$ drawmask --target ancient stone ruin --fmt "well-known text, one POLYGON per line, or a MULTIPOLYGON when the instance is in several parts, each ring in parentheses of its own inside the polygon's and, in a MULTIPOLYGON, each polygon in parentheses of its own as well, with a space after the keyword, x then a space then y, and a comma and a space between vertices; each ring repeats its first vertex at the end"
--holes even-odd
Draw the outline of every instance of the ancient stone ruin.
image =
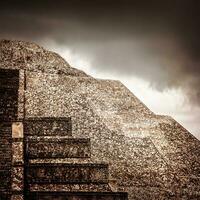
POLYGON ((113 80, 102 80, 96 79, 79 70, 71 67, 65 60, 55 53, 46 50, 35 44, 26 42, 2 40, 0 44, 0 200, 20 200, 24 199, 33 200, 45 200, 49 199, 68 200, 104 200, 187 199, 200 199, 200 142, 172 118, 168 116, 157 115, 152 112, 121 83, 113 80))

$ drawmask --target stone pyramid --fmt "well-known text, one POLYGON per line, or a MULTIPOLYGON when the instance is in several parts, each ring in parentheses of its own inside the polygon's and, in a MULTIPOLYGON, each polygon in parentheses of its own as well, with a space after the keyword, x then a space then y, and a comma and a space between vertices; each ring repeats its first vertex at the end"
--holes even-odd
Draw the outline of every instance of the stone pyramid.
POLYGON ((0 199, 36 199, 40 200, 49 199, 69 200, 102 199, 108 200, 163 199, 200 199, 200 142, 191 134, 173 119, 168 116, 157 115, 152 112, 119 81, 96 79, 79 70, 71 67, 65 60, 55 53, 48 51, 33 43, 18 41, 1 40, 0 45, 0 133, 0 199))

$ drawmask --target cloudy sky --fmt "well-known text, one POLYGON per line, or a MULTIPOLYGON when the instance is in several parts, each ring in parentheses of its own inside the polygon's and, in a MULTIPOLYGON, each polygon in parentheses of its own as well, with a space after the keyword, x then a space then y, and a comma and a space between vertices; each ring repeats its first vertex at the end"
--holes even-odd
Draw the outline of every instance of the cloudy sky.
POLYGON ((172 116, 192 133, 200 139, 200 24, 200 0, 168 0, 128 1, 90 0, 48 1, 44 0, 36 1, 10 1, 8 0, 0 3, 0 38, 11 39, 19 39, 29 41, 34 41, 48 49, 55 51, 62 55, 72 66, 79 68, 92 75, 99 78, 119 79, 138 97, 153 111, 158 114, 164 114, 172 116))

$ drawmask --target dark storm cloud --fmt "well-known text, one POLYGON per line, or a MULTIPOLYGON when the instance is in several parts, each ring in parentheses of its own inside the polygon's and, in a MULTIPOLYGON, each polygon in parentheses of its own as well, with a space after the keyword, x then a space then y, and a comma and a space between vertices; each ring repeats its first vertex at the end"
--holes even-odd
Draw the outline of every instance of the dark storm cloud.
POLYGON ((200 102, 200 41, 199 37, 200 33, 200 4, 198 0, 184 0, 178 1, 174 0, 162 1, 102 1, 28 1, 24 2, 16 1, 7 1, 0 4, 0 37, 5 38, 20 39, 34 41, 40 43, 44 40, 46 41, 51 40, 55 41, 58 45, 65 46, 77 54, 88 58, 97 70, 121 74, 127 76, 136 76, 150 82, 152 86, 160 90, 172 87, 182 87, 190 99, 195 102, 200 102))

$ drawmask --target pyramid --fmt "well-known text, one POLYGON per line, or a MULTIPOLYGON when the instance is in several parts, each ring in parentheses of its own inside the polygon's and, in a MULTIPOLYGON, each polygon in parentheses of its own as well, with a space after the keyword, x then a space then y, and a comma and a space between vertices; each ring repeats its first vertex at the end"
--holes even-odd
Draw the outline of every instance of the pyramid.
POLYGON ((0 91, 1 95, 0 126, 1 133, 0 140, 0 180, 6 180, 0 183, 0 199, 36 199, 40 200, 49 199, 73 200, 98 199, 112 200, 159 199, 200 199, 200 142, 176 121, 168 116, 156 115, 150 110, 120 82, 115 80, 106 80, 96 79, 79 70, 72 67, 62 58, 58 54, 48 51, 33 43, 19 41, 1 40, 0 45, 0 91))

